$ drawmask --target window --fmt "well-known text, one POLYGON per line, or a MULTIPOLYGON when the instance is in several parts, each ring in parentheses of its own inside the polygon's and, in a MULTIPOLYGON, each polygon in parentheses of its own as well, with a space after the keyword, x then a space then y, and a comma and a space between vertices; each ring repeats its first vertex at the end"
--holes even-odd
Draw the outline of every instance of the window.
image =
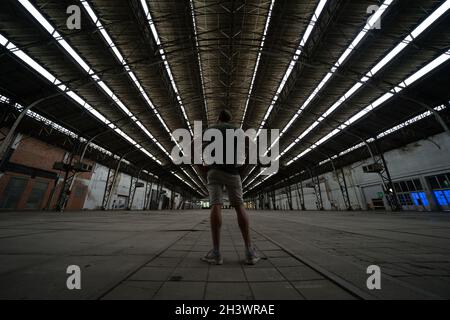
POLYGON ((443 174, 435 176, 427 177, 428 180, 432 189, 449 189, 450 187, 450 173, 446 173, 448 174, 443 174))
POLYGON ((0 208, 7 209, 16 209, 18 205, 23 192, 27 184, 27 179, 18 177, 11 177, 6 187, 3 195, 0 199, 0 208))
POLYGON ((434 191, 434 194, 440 206, 446 206, 450 205, 450 190, 443 190, 441 191, 434 191))
POLYGON ((409 180, 410 181, 406 181, 408 187, 408 191, 416 191, 415 185, 414 185, 413 181, 409 180))
POLYGON ((413 202, 411 198, 410 194, 406 193, 402 194, 399 194, 398 197, 400 204, 404 206, 409 206, 413 205, 413 202))
POLYGON ((403 182, 400 182, 401 188, 403 192, 407 192, 408 190, 408 186, 406 182, 405 181, 401 181, 403 182))
POLYGON ((75 188, 75 191, 74 196, 77 198, 82 198, 84 194, 85 190, 85 186, 79 186, 75 188))
POLYGON ((448 180, 446 175, 440 175, 438 176, 437 177, 437 178, 439 182, 440 188, 442 189, 446 188, 450 188, 450 184, 448 180))
POLYGON ((429 202, 424 192, 415 192, 411 193, 411 196, 415 205, 418 206, 429 206, 429 202))
POLYGON ((28 209, 41 209, 42 203, 44 199, 44 197, 48 188, 48 182, 44 181, 35 181, 35 182, 32 189, 27 201, 25 208, 28 209))
POLYGON ((397 182, 394 183, 394 187, 396 192, 399 193, 408 193, 418 191, 422 191, 423 189, 422 184, 419 179, 415 179, 413 180, 409 180, 397 182))
POLYGON ((428 177, 428 180, 432 189, 440 189, 440 186, 437 179, 435 178, 437 177, 428 177))
POLYGON ((424 190, 422 186, 422 184, 420 180, 418 179, 414 179, 413 181, 416 189, 414 190, 420 191, 424 190))

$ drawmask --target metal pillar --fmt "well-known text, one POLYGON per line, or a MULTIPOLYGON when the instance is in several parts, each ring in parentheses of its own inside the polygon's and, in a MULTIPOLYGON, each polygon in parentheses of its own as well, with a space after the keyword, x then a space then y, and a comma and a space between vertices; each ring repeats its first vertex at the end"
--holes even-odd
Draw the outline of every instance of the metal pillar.
POLYGON ((27 112, 40 103, 57 96, 61 95, 65 93, 65 91, 62 91, 57 93, 37 100, 32 103, 26 107, 22 110, 12 126, 11 127, 8 133, 4 139, 3 142, 0 146, 0 159, 3 159, 6 154, 11 147, 14 141, 15 133, 16 135, 16 130, 23 119, 27 113, 27 112))
POLYGON ((380 176, 383 190, 387 198, 392 211, 401 211, 402 209, 400 204, 394 187, 393 186, 391 176, 386 163, 383 152, 379 148, 378 143, 376 137, 374 139, 375 152, 374 153, 369 143, 364 139, 358 135, 346 129, 345 133, 357 138, 365 145, 372 159, 375 166, 382 168, 381 171, 375 172, 380 176))
MULTIPOLYGON (((104 134, 109 133, 109 131, 104 131, 94 136, 87 141, 84 146, 80 156, 79 163, 82 163, 83 161, 88 148, 91 142, 98 137, 104 134)), ((76 172, 69 186, 68 191, 69 195, 71 193, 74 183, 78 174, 78 172, 76 172)))
POLYGON ((345 207, 347 211, 351 211, 352 209, 351 202, 349 196, 347 185, 343 168, 340 168, 340 170, 337 170, 335 166, 334 162, 332 158, 329 158, 331 162, 333 169, 334 175, 341 191, 341 192, 344 202, 345 207))
POLYGON ((74 155, 74 151, 70 153, 70 154, 67 161, 64 162, 67 166, 67 167, 65 171, 61 189, 55 209, 56 210, 61 212, 64 211, 70 197, 71 190, 70 189, 73 184, 75 180, 76 174, 72 169, 71 166, 73 161, 74 155))
POLYGON ((76 173, 68 169, 65 174, 65 175, 58 200, 55 210, 62 212, 64 211, 67 205, 70 198, 71 192, 70 187, 74 184, 76 176, 76 173))
POLYGON ((156 189, 154 193, 155 197, 155 202, 153 202, 153 189, 150 194, 149 210, 157 210, 158 208, 158 204, 156 203, 158 199, 158 193, 160 182, 160 180, 159 179, 156 185, 156 189))
POLYGON ((108 210, 110 207, 110 203, 117 179, 117 178, 123 157, 119 160, 115 170, 112 173, 112 169, 109 169, 106 183, 105 190, 102 203, 102 210, 108 210))
POLYGON ((162 193, 162 189, 163 185, 162 181, 160 181, 157 188, 156 199, 156 208, 154 209, 159 210, 159 206, 161 198, 162 193))
POLYGON ((126 209, 129 210, 131 210, 131 208, 134 196, 136 190, 136 186, 138 178, 133 175, 132 174, 131 178, 129 190, 128 196, 126 209))
POLYGON ((60 179, 60 175, 58 173, 58 175, 54 181, 53 183, 53 187, 52 188, 46 204, 45 209, 46 210, 48 211, 51 210, 51 205, 53 201, 58 183, 60 179))
POLYGON ((153 189, 152 190, 153 185, 153 181, 151 181, 150 184, 149 188, 146 193, 146 199, 147 199, 144 205, 145 210, 150 210, 151 208, 151 204, 153 189))
MULTIPOLYGON (((147 180, 145 184, 144 197, 144 201, 142 210, 147 210, 148 206, 147 208, 148 203, 149 193, 149 183, 147 180)), ((150 189, 151 191, 151 186, 150 189)))
POLYGON ((343 168, 342 167, 339 171, 335 171, 336 177, 337 180, 340 187, 344 202, 347 211, 351 211, 353 210, 350 199, 347 185, 343 168))
POLYGON ((310 169, 308 169, 312 182, 312 184, 314 191, 316 199, 316 206, 318 210, 323 211, 324 209, 322 197, 321 193, 320 180, 318 176, 313 175, 312 170, 310 169))
POLYGON ((276 197, 275 190, 271 190, 270 192, 270 196, 272 201, 273 210, 277 210, 276 201, 276 197))
POLYGON ((179 205, 178 203, 177 210, 181 210, 185 209, 185 204, 186 196, 180 192, 179 196, 180 198, 179 205))
POLYGON ((138 182, 141 174, 143 170, 143 168, 141 168, 138 172, 137 176, 136 177, 132 176, 131 178, 129 194, 127 209, 127 210, 131 210, 133 204, 136 191, 138 182))
POLYGON ((285 188, 285 190, 287 197, 288 204, 289 208, 292 212, 293 208, 292 199, 292 192, 289 179, 288 181, 287 179, 287 184, 285 188))
POLYGON ((175 199, 175 192, 172 190, 170 190, 171 194, 170 199, 170 207, 169 205, 170 210, 173 210, 174 209, 175 199))
POLYGON ((106 196, 108 188, 110 178, 111 174, 111 170, 113 169, 109 168, 108 167, 108 171, 106 180, 105 184, 105 188, 102 200, 102 210, 104 210, 104 204, 106 204, 106 196))
POLYGON ((193 209, 193 200, 192 196, 189 196, 189 204, 187 209, 193 209))
POLYGON ((398 199, 386 161, 383 153, 379 147, 377 140, 376 139, 374 144, 377 154, 373 156, 375 164, 379 165, 381 169, 378 173, 382 180, 383 190, 385 194, 392 211, 401 211, 402 207, 398 199))
POLYGON ((302 211, 306 211, 305 203, 304 198, 304 193, 302 181, 301 180, 298 184, 297 182, 297 192, 299 200, 300 200, 301 208, 302 211), (300 184, 300 189, 299 187, 300 184))
POLYGON ((147 201, 147 198, 148 186, 149 184, 147 180, 145 183, 144 195, 144 199, 143 206, 142 210, 145 210, 147 201))
POLYGON ((260 193, 258 196, 258 207, 260 210, 264 210, 264 205, 265 199, 263 198, 265 198, 263 193, 260 193))

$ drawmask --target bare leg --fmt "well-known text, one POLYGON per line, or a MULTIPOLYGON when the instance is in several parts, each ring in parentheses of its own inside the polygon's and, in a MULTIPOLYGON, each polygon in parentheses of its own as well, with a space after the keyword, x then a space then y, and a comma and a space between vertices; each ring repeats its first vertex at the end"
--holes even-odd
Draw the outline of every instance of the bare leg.
POLYGON ((247 214, 243 205, 241 205, 234 208, 237 214, 238 223, 245 243, 246 248, 250 248, 251 246, 251 242, 249 228, 249 219, 247 214))
POLYGON ((220 233, 222 222, 221 209, 222 205, 213 205, 211 209, 211 212, 210 219, 212 236, 213 244, 215 250, 219 251, 220 247, 220 233))

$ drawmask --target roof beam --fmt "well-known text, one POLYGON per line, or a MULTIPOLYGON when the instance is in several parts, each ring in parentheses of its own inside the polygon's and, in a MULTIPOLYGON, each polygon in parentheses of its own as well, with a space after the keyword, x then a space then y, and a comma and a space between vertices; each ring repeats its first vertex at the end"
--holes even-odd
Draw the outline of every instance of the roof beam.
POLYGON ((132 120, 150 139, 155 144, 164 151, 164 149, 157 139, 153 135, 119 98, 115 94, 111 88, 98 76, 94 70, 72 47, 42 14, 27 0, 17 0, 28 12, 53 38, 64 51, 65 53, 69 55, 84 72, 88 74, 91 79, 95 82, 105 95, 107 95, 122 112, 132 120))
MULTIPOLYGON (((124 132, 116 125, 86 101, 67 86, 64 84, 50 72, 38 63, 4 36, 0 33, 0 44, 21 61, 50 83, 64 95, 88 112, 96 119, 107 126, 107 127, 113 131, 139 151, 140 151, 152 160, 156 162, 157 164, 162 165, 161 161, 154 156, 151 152, 146 149, 124 132)), ((196 189, 187 182, 182 180, 188 186, 195 190, 196 189)))
POLYGON ((305 31, 302 36, 299 44, 289 64, 283 77, 269 106, 259 127, 257 135, 259 135, 266 122, 270 115, 272 111, 292 72, 298 60, 302 54, 303 50, 311 35, 319 19, 328 0, 319 0, 318 4, 315 10, 305 31))
MULTIPOLYGON (((447 0, 421 23, 409 34, 403 39, 386 55, 374 66, 356 83, 318 118, 315 122, 299 135, 297 139, 282 152, 281 155, 285 154, 298 143, 315 128, 335 111, 343 104, 358 92, 373 77, 382 70, 412 43, 417 38, 450 9, 450 0, 447 0)), ((317 93, 331 77, 347 58, 356 45, 365 37, 371 28, 371 24, 378 20, 371 19, 363 29, 357 36, 318 86, 311 95, 299 109, 294 117, 282 131, 282 135, 287 131, 292 124, 300 115, 316 95, 317 93)), ((380 12, 384 5, 386 9, 393 0, 387 0, 379 10, 380 12)), ((379 15, 380 18, 383 11, 379 15)))
MULTIPOLYGON (((395 86, 390 90, 371 103, 362 110, 351 117, 332 131, 318 140, 305 150, 286 163, 286 167, 291 165, 311 152, 347 128, 361 119, 399 94, 405 89, 409 87, 428 74, 432 72, 437 68, 446 63, 450 60, 450 50, 448 50, 408 77, 395 86)), ((264 169, 257 176, 248 183, 245 187, 247 187, 252 183, 268 169, 264 169)), ((264 182, 269 177, 275 175, 273 174, 264 178, 264 182)), ((280 154, 277 160, 283 155, 280 154)))
POLYGON ((346 121, 331 132, 320 139, 312 146, 301 153, 294 158, 287 162, 286 166, 290 165, 310 152, 333 137, 340 132, 358 121, 365 116, 399 94, 405 89, 414 84, 426 75, 445 63, 450 60, 450 50, 448 50, 435 59, 433 60, 410 76, 399 83, 390 90, 371 103, 362 110, 351 117, 346 121))
MULTIPOLYGON (((351 88, 310 126, 297 137, 297 139, 281 152, 280 157, 284 156, 286 153, 299 143, 316 127, 330 115, 340 106, 357 92, 372 78, 397 56, 417 38, 450 9, 450 0, 447 0, 421 23, 373 67, 351 88)), ((276 143, 278 143, 280 139, 288 130, 310 104, 317 95, 330 80, 338 70, 348 59, 358 45, 362 42, 379 19, 385 14, 387 10, 395 0, 385 0, 384 2, 361 30, 330 70, 321 81, 311 94, 299 108, 295 115, 290 121, 282 130, 279 137, 275 140, 271 147, 276 143)), ((247 175, 245 181, 256 168, 255 166, 247 175)))
MULTIPOLYGON (((367 143, 371 143, 376 140, 381 139, 409 126, 410 126, 422 120, 430 117, 435 114, 431 111, 426 111, 421 114, 407 120, 380 133, 376 137, 376 139, 372 138, 368 139, 349 148, 319 163, 319 167, 331 161, 339 158, 358 149, 365 147, 367 143)), ((254 185, 244 192, 244 194, 249 192, 257 187, 267 180, 268 178, 261 181, 254 185)), ((447 108, 445 105, 440 105, 442 106, 435 107, 434 110, 436 112, 440 112, 447 108)), ((287 179, 290 179, 303 173, 300 171, 287 179)))
POLYGON ((198 40, 198 36, 196 20, 195 11, 194 1, 193 0, 189 0, 193 27, 193 31, 195 40, 195 43, 197 54, 198 65, 199 67, 201 84, 202 88, 202 92, 204 103, 206 119, 206 122, 209 123, 209 118, 208 103, 205 88, 205 83, 203 74, 202 61, 201 57, 199 44, 198 40))
POLYGON ((243 125, 245 120, 245 119, 248 107, 253 90, 254 84, 258 70, 260 62, 261 56, 264 46, 266 38, 267 33, 271 19, 273 9, 275 2, 275 0, 271 0, 268 13, 266 19, 265 25, 261 39, 260 45, 259 45, 257 58, 255 62, 255 65, 250 84, 246 101, 244 106, 244 110, 243 115, 241 121, 241 129, 243 125))
MULTIPOLYGON (((94 10, 87 0, 79 0, 88 14, 91 20, 100 32, 102 37, 125 72, 135 88, 136 88, 143 99, 162 125, 164 129, 176 146, 181 150, 181 147, 173 135, 172 132, 157 109, 132 69, 127 62, 126 58, 121 54, 121 50, 119 48, 114 42, 96 14, 94 10)), ((154 141, 157 145, 170 160, 173 161, 173 157, 158 141, 154 141)), ((205 191, 204 186, 200 186, 197 182, 186 170, 182 169, 185 175, 194 182, 197 186, 205 191)))
POLYGON ((150 11, 146 0, 140 0, 140 3, 145 15, 147 21, 156 44, 158 47, 158 51, 163 62, 165 69, 170 81, 172 88, 174 92, 181 111, 186 122, 188 128, 192 137, 193 135, 191 124, 188 117, 181 97, 179 91, 172 73, 170 65, 167 59, 163 44, 160 39, 157 29, 150 11))

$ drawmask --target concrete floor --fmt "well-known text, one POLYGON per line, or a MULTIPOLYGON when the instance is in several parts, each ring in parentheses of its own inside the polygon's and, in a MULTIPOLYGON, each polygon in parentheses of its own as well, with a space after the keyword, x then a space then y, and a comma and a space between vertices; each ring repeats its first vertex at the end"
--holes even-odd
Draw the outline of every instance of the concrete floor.
POLYGON ((222 249, 225 261, 224 266, 209 266, 199 260, 210 248, 208 210, 193 211, 125 212, 99 212, 43 213, 0 212, 0 299, 253 299, 450 299, 450 215, 409 213, 395 214, 382 214, 354 212, 285 212, 251 211, 254 244, 263 258, 257 266, 246 266, 241 263, 244 249, 233 212, 228 210, 224 211, 223 242, 222 249), (68 290, 66 286, 66 270, 69 265, 78 265, 81 269, 81 290, 68 290), (369 265, 378 265, 381 269, 381 290, 368 290, 366 284, 368 276, 366 270, 369 265))

